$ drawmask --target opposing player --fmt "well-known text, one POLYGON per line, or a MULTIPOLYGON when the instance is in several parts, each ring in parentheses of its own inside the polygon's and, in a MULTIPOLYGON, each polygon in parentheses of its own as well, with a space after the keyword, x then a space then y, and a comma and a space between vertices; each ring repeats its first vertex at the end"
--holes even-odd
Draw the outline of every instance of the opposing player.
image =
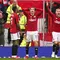
POLYGON ((11 20, 10 25, 11 23, 10 31, 11 35, 11 39, 13 43, 12 48, 12 58, 21 58, 17 56, 18 47, 19 43, 18 44, 20 37, 20 31, 17 25, 19 22, 19 18, 17 14, 18 11, 16 6, 15 6, 12 8, 13 12, 11 16, 11 20))
POLYGON ((57 6, 55 12, 55 14, 52 13, 48 7, 48 2, 46 2, 47 7, 48 11, 48 12, 52 17, 53 18, 52 23, 53 21, 53 28, 52 26, 53 30, 52 32, 53 42, 53 51, 51 57, 55 57, 58 58, 57 54, 58 54, 59 49, 60 37, 60 6, 57 6))
POLYGON ((38 17, 42 12, 42 10, 39 10, 34 7, 29 8, 31 9, 27 9, 27 12, 25 9, 25 14, 27 17, 28 18, 27 21, 26 30, 27 28, 27 37, 26 44, 27 42, 26 49, 26 56, 24 57, 26 60, 29 56, 28 51, 29 53, 29 43, 33 41, 31 40, 33 40, 35 48, 35 56, 33 57, 38 58, 37 54, 38 56, 38 33, 37 29, 38 17), (37 9, 39 11, 40 12, 36 13, 37 9))

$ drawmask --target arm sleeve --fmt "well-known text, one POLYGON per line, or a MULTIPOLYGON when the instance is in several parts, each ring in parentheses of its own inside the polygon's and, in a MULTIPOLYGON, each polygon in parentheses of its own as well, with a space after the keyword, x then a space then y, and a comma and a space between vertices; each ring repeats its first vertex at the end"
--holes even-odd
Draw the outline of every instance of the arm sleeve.
POLYGON ((36 11, 38 11, 37 16, 40 16, 43 12, 43 10, 42 9, 38 9, 37 7, 36 11))
POLYGON ((47 10, 50 15, 53 16, 55 15, 51 12, 51 11, 47 5, 46 6, 47 10))
POLYGON ((25 15, 28 16, 28 13, 29 9, 28 8, 24 8, 23 10, 25 15))

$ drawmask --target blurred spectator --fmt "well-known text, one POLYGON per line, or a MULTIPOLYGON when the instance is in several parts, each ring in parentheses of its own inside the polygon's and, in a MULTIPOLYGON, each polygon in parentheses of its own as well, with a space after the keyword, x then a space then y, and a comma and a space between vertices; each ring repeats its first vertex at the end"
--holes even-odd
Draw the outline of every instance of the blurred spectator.
MULTIPOLYGON (((7 46, 8 46, 9 43, 11 39, 10 37, 10 33, 8 29, 7 28, 8 24, 5 23, 4 26, 4 45, 7 46)), ((3 3, 5 7, 5 13, 10 4, 10 0, 3 0, 3 3)), ((7 18, 8 14, 6 12, 7 15, 5 19, 6 19, 7 22, 7 18)))
POLYGON ((1 41, 0 39, 0 45, 4 45, 4 38, 3 40, 4 33, 3 35, 4 31, 3 25, 4 21, 4 16, 5 10, 4 12, 5 8, 3 4, 3 2, 4 1, 0 0, 0 37, 1 41))

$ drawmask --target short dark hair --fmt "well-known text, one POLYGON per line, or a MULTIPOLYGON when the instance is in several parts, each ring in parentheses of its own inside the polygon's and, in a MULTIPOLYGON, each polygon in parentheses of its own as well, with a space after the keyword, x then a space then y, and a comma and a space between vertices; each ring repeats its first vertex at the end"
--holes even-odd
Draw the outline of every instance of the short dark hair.
POLYGON ((17 7, 15 6, 13 6, 12 9, 14 12, 16 11, 17 7))
POLYGON ((57 6, 55 11, 55 13, 57 9, 60 9, 60 6, 57 6))
POLYGON ((56 9, 60 9, 60 4, 59 4, 56 2, 55 1, 52 8, 52 12, 55 13, 56 11, 56 9))

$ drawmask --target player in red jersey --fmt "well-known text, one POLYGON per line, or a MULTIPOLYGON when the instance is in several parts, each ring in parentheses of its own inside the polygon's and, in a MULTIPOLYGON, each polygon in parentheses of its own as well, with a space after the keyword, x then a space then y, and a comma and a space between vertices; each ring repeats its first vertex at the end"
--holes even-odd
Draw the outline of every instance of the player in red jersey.
POLYGON ((52 30, 53 43, 53 51, 51 57, 54 57, 58 58, 57 54, 58 54, 59 49, 60 37, 60 6, 57 6, 55 12, 55 14, 52 13, 48 7, 48 2, 46 2, 47 9, 49 14, 52 16, 53 20, 52 19, 53 27, 52 25, 53 30, 52 28, 53 32, 52 30))
POLYGON ((15 6, 12 8, 13 12, 11 16, 11 20, 10 25, 11 23, 10 31, 11 35, 11 39, 13 43, 12 48, 12 58, 20 58, 18 57, 17 56, 18 44, 18 42, 20 38, 20 36, 19 29, 17 25, 19 21, 19 16, 18 18, 17 11, 18 11, 16 6, 15 6))
POLYGON ((25 14, 27 17, 27 23, 26 27, 27 31, 27 38, 26 43, 27 41, 26 50, 26 56, 24 57, 25 59, 29 57, 28 50, 29 52, 29 43, 33 41, 31 40, 33 40, 35 48, 35 56, 33 57, 38 58, 37 54, 38 56, 38 33, 37 29, 38 17, 42 12, 42 10, 39 10, 34 7, 31 7, 31 8, 26 11, 25 10, 25 14), (35 12, 38 10, 40 12, 35 12))

